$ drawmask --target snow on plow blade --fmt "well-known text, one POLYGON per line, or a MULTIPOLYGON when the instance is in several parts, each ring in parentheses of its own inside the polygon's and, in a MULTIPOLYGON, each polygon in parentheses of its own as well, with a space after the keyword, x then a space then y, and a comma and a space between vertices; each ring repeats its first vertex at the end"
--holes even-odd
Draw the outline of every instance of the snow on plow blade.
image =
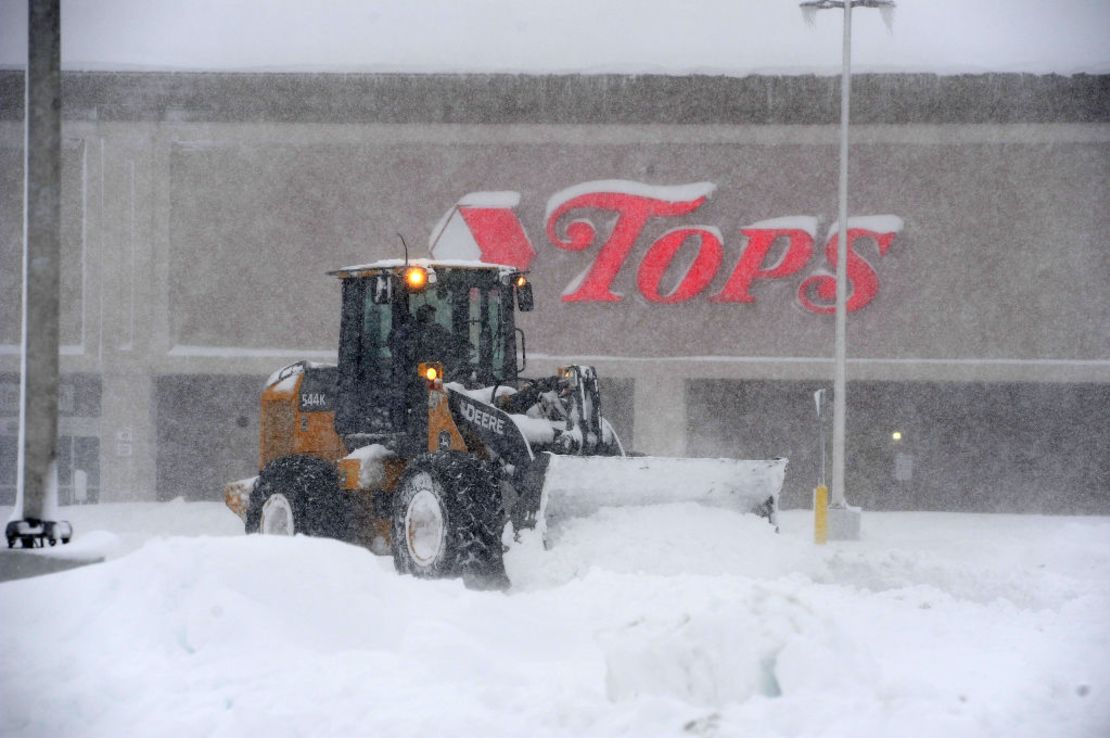
POLYGON ((543 485, 541 508, 543 519, 549 523, 572 517, 589 516, 604 507, 638 506, 682 502, 692 502, 764 515, 775 525, 779 496, 785 473, 787 459, 752 460, 701 458, 567 456, 552 454, 543 485))

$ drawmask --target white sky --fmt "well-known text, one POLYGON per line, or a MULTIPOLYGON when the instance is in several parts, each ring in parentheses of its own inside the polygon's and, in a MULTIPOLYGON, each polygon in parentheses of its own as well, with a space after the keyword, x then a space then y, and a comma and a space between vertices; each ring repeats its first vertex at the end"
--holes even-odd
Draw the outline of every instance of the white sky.
MULTIPOLYGON (((189 0, 63 0, 63 67, 71 69, 292 70, 329 71, 671 73, 837 73, 840 62, 840 11, 821 11, 813 28, 806 26, 795 0, 189 0)), ((943 73, 1009 71, 1044 73, 1110 72, 1110 0, 899 0, 891 32, 874 9, 854 12, 853 62, 855 71, 931 71, 943 73)), ((26 0, 0 0, 0 66, 24 66, 26 53, 26 0)))

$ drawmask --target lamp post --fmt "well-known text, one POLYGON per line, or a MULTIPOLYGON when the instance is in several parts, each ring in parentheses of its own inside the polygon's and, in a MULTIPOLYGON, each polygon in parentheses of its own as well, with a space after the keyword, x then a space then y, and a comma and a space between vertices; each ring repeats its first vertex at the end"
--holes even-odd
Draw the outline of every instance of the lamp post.
MULTIPOLYGON (((846 369, 847 233, 848 205, 848 139, 850 104, 850 61, 852 9, 858 7, 879 8, 889 25, 889 13, 896 4, 891 0, 808 0, 799 4, 808 22, 812 23, 817 10, 838 9, 843 10, 843 42, 842 63, 838 229, 837 243, 835 326, 835 351, 831 504, 833 508, 847 509, 844 478, 845 457, 846 369)), ((858 519, 856 527, 858 537, 858 519)))
POLYGON ((19 444, 17 460, 17 503, 4 534, 9 548, 19 542, 23 549, 69 541, 73 530, 66 521, 55 521, 57 502, 57 402, 59 367, 59 310, 61 151, 61 71, 60 0, 29 0, 28 35, 28 63, 26 77, 25 197, 23 271, 23 305, 19 444))

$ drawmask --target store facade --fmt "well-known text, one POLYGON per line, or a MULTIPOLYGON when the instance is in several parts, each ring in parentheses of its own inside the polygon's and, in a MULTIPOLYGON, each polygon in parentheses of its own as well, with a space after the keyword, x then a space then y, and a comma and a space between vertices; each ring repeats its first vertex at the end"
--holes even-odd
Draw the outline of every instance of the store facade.
MULTIPOLYGON (((832 383, 831 282, 837 165, 836 82, 822 78, 512 77, 465 76, 80 74, 66 77, 62 371, 97 386, 97 402, 72 421, 95 440, 96 472, 98 499, 217 499, 221 481, 253 474, 260 382, 282 362, 335 357, 339 290, 328 269, 401 254, 400 232, 412 248, 525 263, 533 274, 538 310, 524 317, 530 368, 539 374, 567 362, 593 363, 605 379, 607 409, 630 446, 645 453, 790 457, 785 503, 803 505, 820 471, 813 392, 832 383)), ((871 508, 1110 512, 1110 214, 1110 84, 1106 77, 884 75, 860 78, 851 137, 848 498, 871 508)), ((18 294, 22 92, 10 72, 0 76, 0 239, 0 368, 10 380, 18 370, 18 294)))

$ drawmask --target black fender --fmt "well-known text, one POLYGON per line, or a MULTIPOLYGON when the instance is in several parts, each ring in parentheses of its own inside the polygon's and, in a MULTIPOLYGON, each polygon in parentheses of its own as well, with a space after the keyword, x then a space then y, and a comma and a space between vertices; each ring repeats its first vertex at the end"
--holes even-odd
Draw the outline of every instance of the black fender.
POLYGON ((485 403, 466 395, 448 387, 449 408, 458 428, 468 430, 480 439, 494 457, 500 459, 516 468, 527 467, 535 458, 530 444, 509 415, 491 404, 485 403))
POLYGON ((506 501, 510 520, 517 529, 534 527, 541 506, 543 484, 549 457, 547 453, 536 454, 522 432, 508 414, 496 407, 448 387, 449 408, 457 426, 480 439, 494 459, 501 461, 507 474, 506 481, 512 486, 513 492, 506 501))

